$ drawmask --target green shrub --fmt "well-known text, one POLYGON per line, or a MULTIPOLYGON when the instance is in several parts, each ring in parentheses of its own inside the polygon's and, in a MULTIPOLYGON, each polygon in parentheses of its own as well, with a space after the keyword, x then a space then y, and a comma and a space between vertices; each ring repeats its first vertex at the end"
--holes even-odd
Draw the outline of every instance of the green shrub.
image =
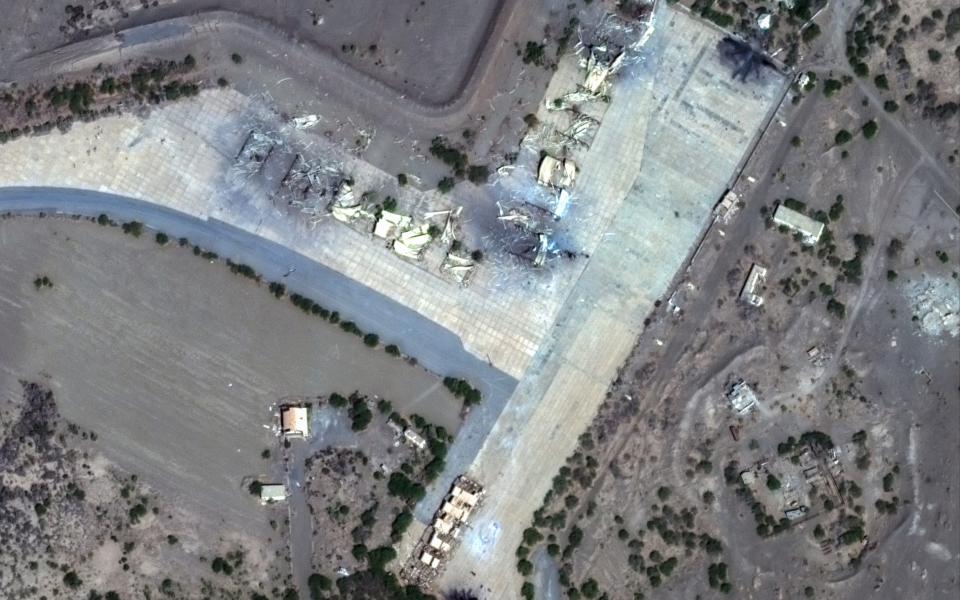
POLYGON ((398 541, 414 520, 412 513, 408 510, 404 510, 395 517, 391 524, 391 539, 398 541))
POLYGON ((385 546, 374 549, 367 554, 368 563, 371 569, 378 571, 383 571, 387 564, 397 558, 397 552, 391 547, 385 546))
POLYGON ((816 23, 810 23, 810 25, 803 30, 802 34, 802 38, 804 42, 809 42, 813 40, 820 35, 821 31, 819 27, 816 23))
POLYGON ((140 237, 143 232, 143 223, 136 221, 133 221, 122 224, 122 228, 123 232, 127 234, 132 235, 135 237, 140 237))
POLYGON ((363 336, 363 342, 366 346, 371 347, 376 347, 379 342, 379 338, 377 334, 369 333, 363 336))
POLYGON ((351 427, 353 431, 362 431, 369 425, 372 420, 372 413, 362 398, 355 398, 348 413, 351 419, 351 427))
POLYGON ((392 495, 411 503, 419 502, 425 495, 425 490, 423 486, 411 480, 403 473, 395 470, 390 476, 388 480, 388 492, 392 495))
POLYGON ((444 177, 438 182, 437 187, 440 192, 445 194, 451 191, 454 187, 456 182, 453 178, 449 177, 444 177))
POLYGON ((528 576, 533 571, 533 566, 531 562, 525 559, 520 559, 517 563, 517 570, 520 574, 524 576, 528 576))
POLYGON ((844 129, 840 129, 835 136, 835 143, 837 146, 845 144, 851 141, 853 138, 852 134, 848 131, 844 129))
POLYGON ((843 88, 843 83, 841 81, 834 79, 827 79, 824 83, 824 94, 827 98, 831 96, 838 91, 843 88))
POLYGON ((521 596, 526 600, 533 600, 535 596, 535 588, 533 583, 527 581, 522 584, 521 590, 521 596))
POLYGON ((63 581, 66 586, 72 589, 76 589, 80 587, 83 583, 77 573, 71 570, 66 573, 63 578, 63 581))
POLYGON ((535 527, 529 527, 523 531, 523 540, 526 545, 532 546, 543 539, 543 535, 535 527))
POLYGON ((534 42, 536 41, 528 41, 525 46, 522 57, 523 62, 527 64, 534 64, 541 67, 544 63, 545 53, 545 44, 534 42))
POLYGON ((843 319, 845 316, 845 305, 833 298, 829 298, 827 305, 827 311, 832 314, 838 318, 843 319))
POLYGON ((323 593, 331 589, 332 587, 332 580, 324 575, 317 573, 312 573, 308 579, 307 583, 311 599, 312 600, 319 600, 323 597, 323 593))
POLYGON ((878 131, 878 125, 875 120, 870 120, 863 125, 862 130, 863 134, 866 139, 871 139, 875 136, 878 131))

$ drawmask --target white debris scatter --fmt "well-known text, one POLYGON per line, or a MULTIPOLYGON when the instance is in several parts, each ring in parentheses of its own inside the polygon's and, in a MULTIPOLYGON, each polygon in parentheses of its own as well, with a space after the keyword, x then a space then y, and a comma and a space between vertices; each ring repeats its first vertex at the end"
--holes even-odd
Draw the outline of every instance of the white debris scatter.
POLYGON ((909 282, 904 286, 904 290, 916 316, 921 330, 925 335, 938 336, 946 334, 956 338, 960 332, 960 284, 955 280, 944 277, 934 277, 923 275, 919 280, 909 282))

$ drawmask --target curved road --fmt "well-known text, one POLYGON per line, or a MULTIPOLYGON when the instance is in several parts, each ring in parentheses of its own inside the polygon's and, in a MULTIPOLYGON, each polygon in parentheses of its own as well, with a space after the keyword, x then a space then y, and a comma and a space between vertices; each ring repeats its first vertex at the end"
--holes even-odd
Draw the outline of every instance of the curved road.
POLYGON ((31 187, 0 188, 0 214, 57 214, 95 217, 103 212, 118 221, 138 220, 155 230, 162 230, 173 238, 185 237, 193 243, 236 261, 250 265, 267 280, 282 281, 288 289, 308 296, 356 323, 363 330, 377 333, 384 344, 395 343, 407 354, 416 357, 420 365, 436 374, 465 378, 482 391, 484 401, 469 413, 449 450, 445 470, 431 486, 416 512, 421 521, 429 519, 456 477, 467 470, 499 416, 517 384, 516 380, 466 351, 457 335, 393 300, 333 270, 283 246, 217 220, 204 220, 154 204, 107 193, 75 189, 31 187))
POLYGON ((511 69, 503 67, 515 59, 514 47, 501 43, 508 30, 524 22, 523 5, 516 0, 503 0, 488 28, 486 43, 478 47, 468 70, 452 95, 437 102, 418 101, 345 63, 328 51, 313 43, 293 40, 281 29, 269 21, 233 11, 215 10, 138 25, 113 34, 106 34, 27 56, 19 60, 0 65, 0 81, 36 81, 94 69, 101 65, 120 64, 131 60, 155 58, 161 52, 200 42, 230 46, 231 50, 245 56, 259 55, 297 81, 306 82, 328 94, 333 93, 343 102, 369 115, 374 115, 386 122, 397 121, 416 129, 445 131, 458 125, 502 86, 511 69))

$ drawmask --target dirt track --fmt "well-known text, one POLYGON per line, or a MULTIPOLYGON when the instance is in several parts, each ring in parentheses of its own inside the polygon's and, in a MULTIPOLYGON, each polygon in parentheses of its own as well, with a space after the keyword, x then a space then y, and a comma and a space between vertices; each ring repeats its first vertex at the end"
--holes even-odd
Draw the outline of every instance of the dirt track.
MULTIPOLYGON (((354 44, 365 33, 328 27, 329 35, 304 30, 288 8, 285 15, 258 14, 258 5, 234 6, 224 11, 214 2, 179 3, 153 11, 137 13, 116 25, 115 32, 103 31, 85 39, 24 54, 0 67, 0 80, 13 82, 54 78, 132 60, 156 57, 175 48, 178 53, 215 48, 219 50, 212 60, 226 64, 234 51, 247 59, 259 54, 270 67, 315 88, 320 83, 324 96, 334 92, 342 102, 389 123, 391 114, 409 126, 444 130, 452 120, 462 120, 467 113, 485 108, 491 95, 510 81, 511 65, 516 57, 512 44, 504 44, 542 21, 527 4, 511 0, 466 3, 467 7, 450 6, 437 16, 442 21, 431 25, 429 38, 404 32, 391 41, 398 64, 392 68, 375 69, 352 52, 342 52, 343 44, 354 44)), ((382 22, 387 17, 380 15, 376 25, 367 25, 363 18, 358 21, 368 29, 380 29, 366 33, 372 40, 390 33, 382 22)), ((260 70, 262 64, 246 64, 244 71, 260 70)), ((376 43, 365 48, 376 48, 381 55, 384 50, 376 43)), ((346 20, 357 15, 339 15, 346 20)))

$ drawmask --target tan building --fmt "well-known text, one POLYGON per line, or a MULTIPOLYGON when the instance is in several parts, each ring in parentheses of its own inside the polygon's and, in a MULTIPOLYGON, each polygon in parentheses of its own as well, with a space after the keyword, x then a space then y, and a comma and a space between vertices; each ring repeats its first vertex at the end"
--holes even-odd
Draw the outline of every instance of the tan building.
POLYGON ((305 438, 309 436, 309 421, 308 408, 301 406, 288 406, 281 409, 281 430, 283 435, 289 438, 294 437, 305 438))

